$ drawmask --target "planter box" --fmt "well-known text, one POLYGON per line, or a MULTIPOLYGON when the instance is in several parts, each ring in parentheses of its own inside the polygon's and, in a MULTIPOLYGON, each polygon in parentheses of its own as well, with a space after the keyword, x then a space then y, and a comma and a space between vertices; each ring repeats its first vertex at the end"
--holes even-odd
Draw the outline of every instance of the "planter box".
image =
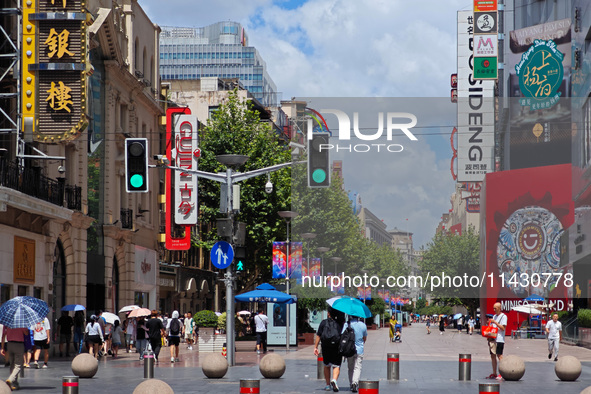
POLYGON ((582 346, 587 346, 591 345, 591 328, 578 327, 578 336, 579 344, 584 345, 582 346))
POLYGON ((199 331, 198 344, 199 352, 222 352, 223 344, 226 343, 226 335, 214 335, 214 328, 200 328, 199 331))

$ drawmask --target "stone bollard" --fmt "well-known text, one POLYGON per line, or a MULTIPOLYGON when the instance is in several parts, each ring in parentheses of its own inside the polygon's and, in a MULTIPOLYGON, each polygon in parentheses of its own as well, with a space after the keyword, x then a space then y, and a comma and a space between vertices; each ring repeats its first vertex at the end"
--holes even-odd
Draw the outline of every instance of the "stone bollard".
POLYGON ((271 353, 264 356, 261 360, 259 366, 260 371, 262 375, 266 378, 273 379, 277 379, 281 377, 284 373, 286 369, 286 365, 284 360, 279 354, 271 353))
POLYGON ((74 358, 71 363, 71 367, 73 374, 81 378, 91 378, 97 373, 98 369, 98 362, 93 356, 88 353, 81 353, 74 358))
POLYGON ((62 379, 62 394, 78 394, 79 390, 79 380, 77 376, 64 376, 62 379))
POLYGON ((399 380, 399 353, 388 353, 387 356, 387 380, 399 380))
POLYGON ((555 372, 558 378, 563 381, 574 381, 578 379, 582 371, 582 367, 580 361, 576 357, 572 356, 563 356, 558 359, 555 365, 555 372))
POLYGON ((379 392, 379 381, 369 381, 363 380, 365 381, 359 381, 359 385, 358 390, 359 394, 378 394, 379 392))
POLYGON ((154 365, 155 361, 154 354, 153 352, 148 350, 144 352, 144 379, 150 379, 154 378, 154 365))
POLYGON ((174 390, 165 382, 161 380, 157 379, 150 379, 142 382, 134 389, 133 394, 174 394, 174 390))
POLYGON ((205 376, 209 378, 223 378, 228 370, 228 363, 227 359, 218 353, 210 353, 203 359, 202 364, 202 370, 205 376))
POLYGON ((317 379, 324 379, 324 366, 322 353, 319 353, 317 359, 317 379))
POLYGON ((0 394, 11 394, 12 392, 12 391, 9 385, 2 380, 0 382, 0 394))
POLYGON ((497 383, 486 383, 482 384, 479 384, 479 394, 491 394, 489 393, 495 394, 499 394, 500 392, 500 385, 497 383))
POLYGON ((462 381, 470 381, 471 379, 471 354, 459 354, 459 380, 462 381))
POLYGON ((579 393, 582 394, 591 394, 591 386, 589 386, 587 387, 579 393))
POLYGON ((240 382, 240 394, 260 394, 260 380, 256 379, 241 379, 240 382))
POLYGON ((503 378, 507 381, 517 381, 521 379, 525 373, 525 364, 523 360, 519 357, 515 355, 509 355, 502 358, 498 365, 499 372, 503 378))

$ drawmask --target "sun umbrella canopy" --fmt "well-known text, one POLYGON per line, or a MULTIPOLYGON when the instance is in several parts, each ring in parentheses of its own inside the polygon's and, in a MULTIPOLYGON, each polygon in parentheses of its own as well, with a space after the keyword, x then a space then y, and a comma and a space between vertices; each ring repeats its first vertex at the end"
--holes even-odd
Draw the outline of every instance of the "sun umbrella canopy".
POLYGON ((351 316, 367 318, 373 316, 369 309, 364 303, 359 300, 355 298, 346 296, 340 297, 334 297, 326 301, 333 309, 343 312, 351 316))
POLYGON ((294 296, 275 290, 254 290, 252 291, 241 294, 235 296, 235 300, 238 302, 267 302, 283 304, 291 304, 297 302, 294 296))
POLYGON ((248 315, 252 314, 248 311, 244 311, 246 310, 238 312, 239 315, 248 315))
POLYGON ((277 289, 268 283, 264 283, 256 287, 256 290, 275 290, 277 289))
POLYGON ((141 308, 137 305, 127 305, 129 306, 125 306, 119 310, 119 313, 132 312, 130 311, 141 308))
POLYGON ((120 321, 119 317, 116 315, 112 313, 108 312, 103 312, 101 316, 104 318, 107 324, 114 324, 115 321, 118 320, 120 321))
POLYGON ((145 308, 138 308, 133 310, 129 313, 128 317, 146 317, 151 315, 151 311, 149 309, 145 308))
POLYGON ((66 305, 60 309, 62 310, 60 311, 82 311, 86 309, 83 305, 75 304, 68 304, 70 305, 66 305))
POLYGON ((516 311, 520 313, 525 313, 533 315, 538 315, 543 313, 543 312, 536 308, 534 303, 534 305, 519 305, 512 308, 513 311, 516 311))
POLYGON ((46 302, 36 298, 28 296, 19 296, 5 302, 0 308, 0 324, 1 324, 10 328, 27 328, 43 320, 49 312, 49 308, 46 302))
POLYGON ((460 318, 461 316, 462 318, 462 314, 460 313, 455 313, 457 314, 453 315, 453 320, 456 320, 460 318))

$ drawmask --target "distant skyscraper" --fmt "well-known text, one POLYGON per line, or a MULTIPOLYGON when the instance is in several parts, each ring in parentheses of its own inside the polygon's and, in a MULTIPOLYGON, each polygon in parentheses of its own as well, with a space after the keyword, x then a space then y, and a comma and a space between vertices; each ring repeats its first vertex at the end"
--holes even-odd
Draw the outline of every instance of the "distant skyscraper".
POLYGON ((238 78, 244 87, 260 102, 266 106, 278 106, 277 89, 275 84, 267 72, 265 63, 256 48, 248 45, 248 38, 244 29, 238 22, 219 22, 202 28, 172 27, 162 27, 160 38, 160 75, 163 80, 198 79, 205 77, 238 78))

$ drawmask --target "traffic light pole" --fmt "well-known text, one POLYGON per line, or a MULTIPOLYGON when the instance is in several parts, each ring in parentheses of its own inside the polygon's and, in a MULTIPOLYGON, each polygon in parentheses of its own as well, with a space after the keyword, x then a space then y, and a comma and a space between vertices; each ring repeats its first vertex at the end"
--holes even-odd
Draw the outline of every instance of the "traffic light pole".
MULTIPOLYGON (((219 182, 226 185, 227 189, 226 212, 229 218, 233 219, 232 202, 232 198, 233 184, 247 179, 272 172, 297 164, 307 163, 304 161, 298 161, 279 164, 243 173, 235 172, 228 166, 225 174, 212 173, 162 164, 149 166, 179 171, 194 174, 199 177, 219 182)), ((235 303, 233 293, 233 287, 235 278, 232 269, 232 265, 226 269, 223 281, 226 287, 226 327, 227 359, 229 366, 235 366, 235 303)))

